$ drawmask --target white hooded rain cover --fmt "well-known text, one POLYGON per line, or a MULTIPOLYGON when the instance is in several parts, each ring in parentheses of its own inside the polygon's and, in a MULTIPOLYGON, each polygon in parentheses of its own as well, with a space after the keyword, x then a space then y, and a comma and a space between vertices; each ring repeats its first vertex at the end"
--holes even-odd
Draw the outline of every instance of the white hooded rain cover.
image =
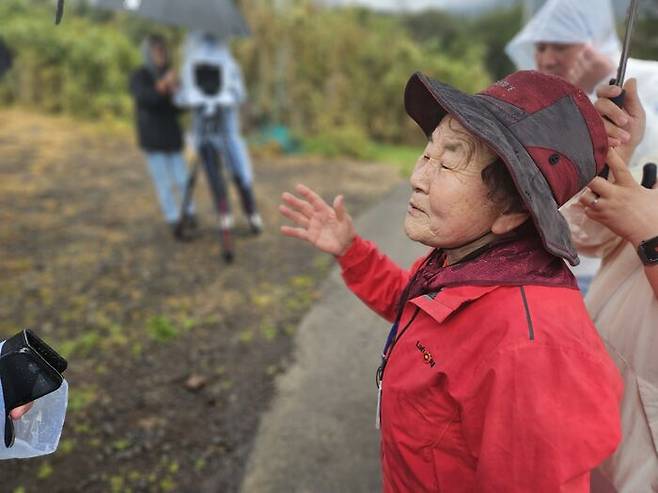
POLYGON ((246 91, 239 65, 232 56, 226 41, 221 40, 210 34, 196 31, 188 34, 183 52, 184 57, 181 76, 181 87, 176 96, 176 104, 183 107, 204 108, 207 113, 211 113, 218 107, 236 107, 246 100, 246 91), (199 69, 206 70, 211 79, 214 71, 215 81, 215 88, 211 82, 205 89, 199 85, 199 69))
MULTIPOLYGON (((506 52, 520 70, 536 68, 534 56, 535 44, 539 42, 556 43, 589 43, 595 50, 608 56, 616 68, 621 54, 621 43, 615 29, 615 19, 610 0, 548 0, 529 22, 507 45, 506 52)), ((626 80, 632 77, 637 79, 640 97, 647 114, 645 137, 637 149, 630 166, 642 165, 649 160, 658 160, 658 62, 629 58, 627 66, 626 80)), ((616 74, 616 69, 599 83, 607 84, 616 74)))

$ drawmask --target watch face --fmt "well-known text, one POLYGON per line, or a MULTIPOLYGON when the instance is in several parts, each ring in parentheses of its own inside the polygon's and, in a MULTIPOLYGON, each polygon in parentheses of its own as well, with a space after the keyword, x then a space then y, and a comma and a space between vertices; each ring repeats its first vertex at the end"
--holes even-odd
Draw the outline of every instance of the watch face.
POLYGON ((654 238, 641 243, 639 247, 640 252, 643 262, 651 264, 658 263, 658 237, 654 238))

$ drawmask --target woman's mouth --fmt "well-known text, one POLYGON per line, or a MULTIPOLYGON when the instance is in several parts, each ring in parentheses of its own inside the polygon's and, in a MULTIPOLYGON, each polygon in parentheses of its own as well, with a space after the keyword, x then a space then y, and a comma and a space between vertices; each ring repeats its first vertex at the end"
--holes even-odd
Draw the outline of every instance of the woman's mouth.
POLYGON ((418 207, 412 202, 409 202, 407 212, 412 215, 424 214, 424 211, 418 207))

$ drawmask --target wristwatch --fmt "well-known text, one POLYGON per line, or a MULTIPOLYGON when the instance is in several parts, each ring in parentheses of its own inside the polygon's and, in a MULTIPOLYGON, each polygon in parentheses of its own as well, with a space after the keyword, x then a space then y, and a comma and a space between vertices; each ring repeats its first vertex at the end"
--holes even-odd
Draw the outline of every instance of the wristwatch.
POLYGON ((13 445, 15 436, 13 425, 9 413, 12 409, 24 405, 57 390, 63 382, 62 372, 67 369, 67 361, 30 330, 24 330, 5 341, 0 352, 0 381, 2 385, 2 397, 4 399, 5 419, 4 442, 7 449, 13 445))
POLYGON ((658 236, 651 239, 643 241, 639 245, 637 249, 638 254, 641 260, 644 265, 654 265, 658 264, 658 236))

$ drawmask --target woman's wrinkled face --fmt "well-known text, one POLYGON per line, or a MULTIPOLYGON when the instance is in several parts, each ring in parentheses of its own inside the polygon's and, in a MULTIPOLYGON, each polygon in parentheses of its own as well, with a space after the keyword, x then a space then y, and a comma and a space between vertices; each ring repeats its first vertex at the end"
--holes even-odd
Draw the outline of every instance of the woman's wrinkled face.
POLYGON ((575 66, 581 53, 586 45, 582 43, 554 43, 540 42, 535 44, 535 60, 538 71, 568 79, 570 72, 575 66))
POLYGON ((405 230, 409 238, 431 247, 442 248, 458 248, 478 239, 490 231, 495 220, 501 213, 497 204, 489 198, 489 191, 481 176, 482 170, 496 159, 496 155, 481 141, 466 131, 462 125, 448 114, 435 129, 423 153, 418 159, 410 181, 413 189, 405 220, 405 230))

